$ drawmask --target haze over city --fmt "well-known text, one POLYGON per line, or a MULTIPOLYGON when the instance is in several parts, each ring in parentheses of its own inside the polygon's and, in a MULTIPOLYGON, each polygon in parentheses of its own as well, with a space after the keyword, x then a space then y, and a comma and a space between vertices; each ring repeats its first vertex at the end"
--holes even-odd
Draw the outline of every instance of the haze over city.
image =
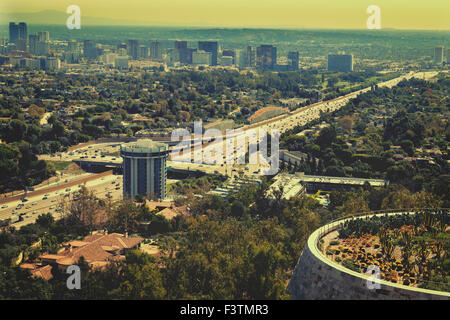
MULTIPOLYGON (((247 27, 319 28, 324 29, 365 29, 367 19, 366 8, 371 5, 376 5, 380 7, 382 15, 382 28, 425 30, 450 30, 450 2, 439 0, 430 0, 425 3, 420 0, 401 0, 393 1, 389 0, 367 1, 343 0, 339 1, 329 0, 230 0, 226 1, 210 0, 165 0, 93 1, 84 0, 74 1, 57 1, 49 0, 43 1, 23 0, 17 1, 7 0, 0 3, 1 13, 7 14, 11 17, 22 14, 36 13, 45 10, 51 15, 51 11, 65 12, 67 7, 74 4, 80 7, 84 17, 98 18, 97 24, 133 25, 196 26, 247 27)), ((90 19, 89 24, 96 24, 95 19, 90 19)))

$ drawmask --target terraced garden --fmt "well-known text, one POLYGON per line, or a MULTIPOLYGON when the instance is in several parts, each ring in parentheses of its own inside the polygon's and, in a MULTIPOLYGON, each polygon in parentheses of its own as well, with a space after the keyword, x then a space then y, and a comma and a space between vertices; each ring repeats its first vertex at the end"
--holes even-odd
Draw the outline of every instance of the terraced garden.
POLYGON ((435 210, 411 214, 376 216, 357 218, 353 220, 347 220, 341 228, 323 237, 321 247, 324 254, 330 259, 353 271, 366 273, 371 266, 379 267, 381 279, 400 284, 434 290, 450 292, 450 258, 448 253, 450 245, 450 231, 449 224, 450 216, 448 210, 435 210))

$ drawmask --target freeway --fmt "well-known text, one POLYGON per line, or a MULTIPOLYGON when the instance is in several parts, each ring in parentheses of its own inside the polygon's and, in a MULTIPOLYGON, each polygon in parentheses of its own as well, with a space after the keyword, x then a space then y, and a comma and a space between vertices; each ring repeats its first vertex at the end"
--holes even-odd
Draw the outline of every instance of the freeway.
MULTIPOLYGON (((27 199, 29 201, 23 202, 19 199, 14 199, 2 204, 0 208, 0 220, 9 219, 13 213, 21 216, 25 220, 12 224, 17 228, 34 222, 40 214, 47 213, 51 213, 56 219, 60 217, 60 215, 57 211, 58 204, 61 198, 65 198, 65 195, 78 190, 82 182, 81 183, 71 187, 55 187, 42 190, 38 193, 30 193, 27 199)), ((118 200, 122 199, 122 176, 113 175, 109 173, 106 175, 98 175, 98 178, 85 182, 86 187, 87 187, 95 193, 97 197, 104 198, 110 192, 113 200, 118 200)))
MULTIPOLYGON (((353 98, 357 97, 360 94, 369 91, 371 87, 368 87, 337 98, 326 101, 316 103, 305 107, 299 108, 288 114, 281 115, 255 124, 252 124, 241 127, 242 131, 247 131, 251 129, 260 130, 265 130, 269 133, 273 130, 278 130, 280 134, 299 125, 304 125, 320 117, 321 113, 331 112, 341 108, 353 98)), ((74 161, 78 163, 118 166, 122 163, 119 153, 120 142, 104 142, 95 144, 86 144, 68 152, 53 156, 47 155, 40 156, 40 159, 51 160, 74 161)), ((176 159, 172 158, 172 163, 167 164, 173 168, 182 170, 186 168, 198 170, 208 173, 217 172, 231 176, 236 169, 243 170, 243 165, 237 166, 233 164, 224 164, 226 156, 223 156, 223 161, 218 160, 217 164, 187 164, 185 156, 194 160, 194 147, 190 150, 186 150, 181 158, 176 159), (180 161, 183 157, 184 162, 180 161)), ((394 79, 379 83, 378 87, 392 87, 396 85, 404 79, 409 79, 413 77, 429 79, 437 75, 438 71, 431 71, 429 72, 411 72, 394 79)), ((226 150, 226 136, 222 135, 222 146, 220 146, 220 139, 208 142, 202 144, 203 157, 214 155, 219 150, 226 150)), ((234 144, 234 152, 231 156, 237 164, 237 158, 248 150, 248 146, 246 143, 238 145, 237 140, 234 144)), ((250 164, 251 168, 247 169, 249 174, 261 173, 263 168, 268 166, 267 162, 262 161, 258 164, 250 164)))

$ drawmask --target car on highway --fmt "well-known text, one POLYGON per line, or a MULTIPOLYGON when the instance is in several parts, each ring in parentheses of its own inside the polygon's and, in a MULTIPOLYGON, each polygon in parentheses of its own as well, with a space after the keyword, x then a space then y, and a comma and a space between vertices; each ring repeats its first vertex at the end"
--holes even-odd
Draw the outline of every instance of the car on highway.
POLYGON ((57 201, 56 199, 52 199, 51 202, 53 203, 57 201))
POLYGON ((70 188, 66 188, 65 191, 68 192, 72 190, 70 188))
POLYGON ((1 208, 3 209, 8 208, 8 205, 3 205, 1 208))
POLYGON ((38 202, 33 202, 32 205, 34 206, 38 204, 38 202))
POLYGON ((55 209, 55 206, 49 206, 51 207, 48 209, 53 210, 55 209))
POLYGON ((41 199, 43 200, 47 200, 48 198, 49 197, 45 196, 41 199))
POLYGON ((21 200, 22 202, 26 202, 29 200, 26 198, 22 198, 21 200))

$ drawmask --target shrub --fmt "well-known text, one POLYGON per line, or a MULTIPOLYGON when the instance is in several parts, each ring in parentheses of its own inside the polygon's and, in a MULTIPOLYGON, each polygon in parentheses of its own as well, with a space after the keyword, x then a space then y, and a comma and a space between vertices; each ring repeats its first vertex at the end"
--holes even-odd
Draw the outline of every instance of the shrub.
POLYGON ((342 263, 343 266, 353 271, 359 272, 360 271, 358 266, 357 266, 353 260, 354 259, 345 259, 342 263))

